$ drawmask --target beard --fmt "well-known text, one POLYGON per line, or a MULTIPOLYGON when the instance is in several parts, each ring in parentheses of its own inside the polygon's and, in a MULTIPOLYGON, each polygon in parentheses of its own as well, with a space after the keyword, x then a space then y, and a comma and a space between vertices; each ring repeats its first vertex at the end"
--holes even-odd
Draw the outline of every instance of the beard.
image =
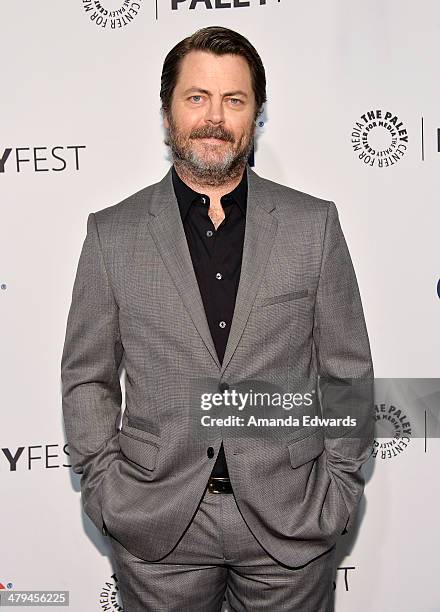
POLYGON ((165 141, 166 145, 170 146, 174 163, 181 175, 190 177, 199 184, 213 187, 222 185, 241 176, 253 147, 253 141, 255 126, 254 121, 248 130, 244 132, 237 141, 232 133, 219 126, 208 125, 192 130, 187 134, 178 129, 170 112, 168 118, 169 124, 168 135, 165 141), (227 145, 201 142, 201 138, 216 138, 229 144, 227 145), (200 147, 194 144, 199 139, 200 147))

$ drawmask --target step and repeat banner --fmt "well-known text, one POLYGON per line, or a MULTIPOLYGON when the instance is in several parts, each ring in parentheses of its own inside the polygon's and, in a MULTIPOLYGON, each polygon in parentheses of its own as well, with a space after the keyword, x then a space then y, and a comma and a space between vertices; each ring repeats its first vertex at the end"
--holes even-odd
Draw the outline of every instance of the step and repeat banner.
POLYGON ((50 590, 68 592, 70 610, 75 612, 122 611, 117 575, 111 561, 108 542, 81 510, 79 477, 71 469, 62 420, 60 362, 74 278, 89 213, 114 204, 164 176, 170 165, 160 113, 160 75, 165 54, 180 40, 205 25, 224 25, 245 34, 258 50, 266 68, 268 101, 257 125, 253 167, 259 175, 336 203, 358 278, 372 350, 376 377, 376 415, 379 431, 372 456, 364 466, 366 488, 352 532, 340 538, 334 587, 336 612, 432 612, 440 610, 438 583, 439 524, 438 445, 439 371, 439 234, 440 108, 439 104, 440 4, 436 2, 318 0, 310 4, 293 0, 90 0, 19 2, 0 1, 2 48, 0 158, 1 217, 0 274, 2 409, 0 436, 1 517, 0 526, 0 591, 50 590))

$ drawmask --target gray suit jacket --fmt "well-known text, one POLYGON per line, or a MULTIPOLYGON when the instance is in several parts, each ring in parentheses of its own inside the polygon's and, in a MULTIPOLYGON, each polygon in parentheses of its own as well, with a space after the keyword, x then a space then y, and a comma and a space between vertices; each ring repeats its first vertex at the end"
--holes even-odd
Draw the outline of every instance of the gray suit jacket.
MULTIPOLYGON (((247 166, 249 189, 241 277, 225 355, 221 366, 211 337, 172 184, 171 169, 159 183, 146 187, 118 204, 90 214, 72 294, 61 366, 63 416, 73 471, 82 475, 81 488, 84 511, 104 534, 108 531, 136 556, 149 561, 160 560, 175 546, 196 511, 223 439, 233 490, 242 515, 258 540, 275 558, 289 565, 302 565, 331 547, 345 527, 349 530, 365 484, 360 469, 372 450, 373 430, 369 427, 366 435, 334 437, 327 426, 260 429, 257 434, 226 427, 209 430, 200 426, 200 390, 216 391, 220 382, 228 382, 231 387, 262 383, 270 388, 294 391, 298 380, 319 381, 368 380, 368 392, 355 395, 354 409, 363 422, 373 423, 372 366, 369 343, 355 274, 334 203, 317 198, 260 177, 247 166), (119 371, 123 357, 126 374, 124 413, 119 431, 122 398, 119 371), (206 452, 210 445, 215 451, 213 458, 206 452)), ((326 384, 321 385, 321 409, 325 416, 336 415, 338 400, 326 384)), ((302 408, 291 411, 301 416, 302 408)))

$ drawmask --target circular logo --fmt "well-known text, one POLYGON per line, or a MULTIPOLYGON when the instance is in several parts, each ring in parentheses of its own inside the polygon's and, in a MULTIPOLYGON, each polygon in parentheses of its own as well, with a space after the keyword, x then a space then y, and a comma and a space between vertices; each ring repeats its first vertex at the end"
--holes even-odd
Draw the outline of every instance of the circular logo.
POLYGON ((142 0, 133 1, 131 0, 101 0, 82 0, 83 8, 92 23, 101 28, 115 30, 122 28, 132 22, 140 11, 142 0))
POLYGON ((111 581, 107 581, 101 589, 100 598, 99 602, 103 610, 107 611, 120 612, 125 612, 121 602, 117 576, 114 573, 111 577, 111 581))
POLYGON ((408 418, 402 409, 390 404, 375 404, 375 427, 376 437, 373 444, 373 448, 372 457, 385 460, 393 458, 404 452, 410 442, 411 430, 411 424, 408 418))
POLYGON ((389 111, 385 111, 379 109, 368 111, 357 120, 352 129, 351 140, 353 150, 363 164, 373 167, 374 166, 381 168, 390 167, 399 161, 407 151, 408 143, 408 135, 403 123, 397 115, 389 111))

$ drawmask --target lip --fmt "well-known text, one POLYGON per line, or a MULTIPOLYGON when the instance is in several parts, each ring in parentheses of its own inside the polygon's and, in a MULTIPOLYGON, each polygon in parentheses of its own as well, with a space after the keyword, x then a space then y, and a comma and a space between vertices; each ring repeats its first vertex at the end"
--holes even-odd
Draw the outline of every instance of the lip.
POLYGON ((224 143, 225 141, 221 139, 213 138, 204 138, 200 139, 203 140, 205 142, 217 144, 215 143, 224 143))

